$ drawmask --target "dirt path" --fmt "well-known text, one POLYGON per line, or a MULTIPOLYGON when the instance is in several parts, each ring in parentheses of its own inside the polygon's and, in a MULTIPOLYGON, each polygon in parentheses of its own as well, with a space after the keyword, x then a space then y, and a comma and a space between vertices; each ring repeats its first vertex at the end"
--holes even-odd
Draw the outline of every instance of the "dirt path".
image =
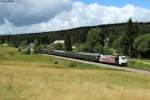
POLYGON ((149 71, 145 71, 143 70, 137 69, 126 67, 121 67, 113 65, 102 64, 100 63, 93 62, 87 61, 76 59, 63 57, 51 55, 44 54, 42 55, 49 56, 59 58, 68 60, 75 61, 87 64, 90 64, 103 67, 108 68, 119 70, 123 70, 126 71, 139 73, 144 74, 149 74, 150 76, 150 72, 149 71))

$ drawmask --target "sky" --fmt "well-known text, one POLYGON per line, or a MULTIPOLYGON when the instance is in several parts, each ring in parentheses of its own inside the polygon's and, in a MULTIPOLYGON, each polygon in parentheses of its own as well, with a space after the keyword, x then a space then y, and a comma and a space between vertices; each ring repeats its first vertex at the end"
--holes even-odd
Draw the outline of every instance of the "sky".
POLYGON ((86 3, 91 3, 96 2, 100 4, 110 6, 111 5, 119 7, 121 7, 127 4, 132 4, 136 6, 140 6, 146 8, 150 8, 150 0, 81 0, 86 3))
POLYGON ((142 22, 150 22, 150 0, 14 0, 14 2, 3 2, 0 0, 0 35, 7 34, 14 34, 31 33, 44 32, 51 31, 55 31, 68 29, 85 26, 91 26, 96 25, 107 24, 118 23, 127 22, 130 17, 133 21, 142 22))

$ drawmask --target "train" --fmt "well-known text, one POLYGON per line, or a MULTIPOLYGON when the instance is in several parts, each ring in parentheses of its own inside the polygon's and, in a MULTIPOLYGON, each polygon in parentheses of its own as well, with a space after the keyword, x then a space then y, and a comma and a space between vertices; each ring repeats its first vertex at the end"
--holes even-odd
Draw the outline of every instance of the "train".
POLYGON ((78 52, 74 52, 59 50, 47 50, 45 51, 44 52, 44 53, 48 53, 47 54, 59 56, 71 58, 79 59, 83 60, 96 62, 101 63, 116 65, 121 66, 127 66, 128 60, 126 56, 120 55, 106 55, 98 53, 94 53, 78 52))

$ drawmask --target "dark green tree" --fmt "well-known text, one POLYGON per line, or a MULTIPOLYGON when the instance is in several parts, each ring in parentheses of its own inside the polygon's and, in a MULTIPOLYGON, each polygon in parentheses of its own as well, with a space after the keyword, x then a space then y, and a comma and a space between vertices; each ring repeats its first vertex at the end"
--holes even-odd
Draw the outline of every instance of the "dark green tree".
POLYGON ((137 52, 136 53, 139 58, 150 58, 150 34, 144 34, 146 35, 142 35, 138 37, 134 40, 134 47, 135 47, 137 52))
POLYGON ((122 47, 121 47, 123 51, 124 54, 129 56, 130 57, 134 57, 135 55, 133 45, 134 40, 138 35, 139 33, 137 32, 139 32, 135 26, 135 25, 130 18, 127 24, 126 31, 126 32, 123 36, 121 43, 122 47))
POLYGON ((37 54, 35 53, 40 53, 41 50, 39 41, 37 40, 39 39, 35 39, 34 42, 34 46, 35 44, 34 49, 34 53, 37 54))
POLYGON ((93 28, 88 32, 87 36, 87 40, 86 43, 89 49, 89 52, 98 52, 99 50, 99 53, 101 49, 102 51, 103 40, 101 36, 101 29, 97 28, 93 28))
POLYGON ((115 51, 115 53, 120 54, 122 54, 122 47, 121 46, 122 36, 119 37, 115 40, 113 41, 112 46, 115 51))
POLYGON ((135 33, 137 33, 137 36, 143 35, 143 33, 141 29, 142 28, 138 26, 140 25, 136 22, 135 23, 135 33))
POLYGON ((58 43, 51 46, 56 50, 64 50, 64 44, 60 43, 58 43))
POLYGON ((81 43, 83 44, 76 44, 76 51, 79 52, 88 52, 89 50, 89 48, 86 43, 81 43))
POLYGON ((66 33, 65 38, 65 50, 68 51, 72 51, 72 46, 71 37, 69 33, 66 33))

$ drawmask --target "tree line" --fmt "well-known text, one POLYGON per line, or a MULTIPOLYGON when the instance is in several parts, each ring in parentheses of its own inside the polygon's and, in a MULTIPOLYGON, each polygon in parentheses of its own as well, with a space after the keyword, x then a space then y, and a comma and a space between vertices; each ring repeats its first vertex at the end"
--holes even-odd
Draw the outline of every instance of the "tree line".
POLYGON ((130 18, 129 21, 126 23, 115 24, 103 25, 87 27, 84 27, 67 30, 58 31, 52 32, 34 33, 26 34, 6 35, 1 35, 0 38, 0 43, 7 43, 13 46, 17 47, 22 44, 26 45, 30 43, 35 41, 35 38, 39 43, 40 44, 44 44, 46 45, 50 44, 56 40, 65 40, 65 45, 66 43, 65 49, 71 51, 72 51, 71 45, 76 45, 77 49, 76 51, 94 52, 96 53, 111 54, 113 53, 126 55, 132 57, 138 57, 149 58, 150 56, 150 29, 150 23, 141 23, 133 22, 130 18))

